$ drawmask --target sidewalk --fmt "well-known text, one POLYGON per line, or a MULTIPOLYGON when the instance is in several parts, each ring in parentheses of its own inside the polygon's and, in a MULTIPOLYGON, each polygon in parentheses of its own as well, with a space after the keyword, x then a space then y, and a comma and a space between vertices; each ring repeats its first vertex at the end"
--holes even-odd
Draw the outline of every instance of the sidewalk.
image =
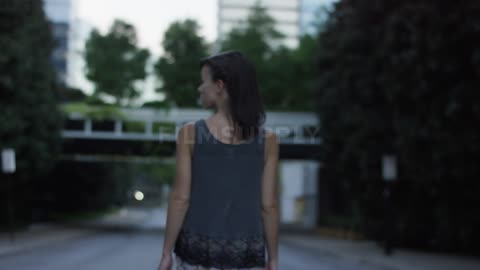
POLYGON ((385 256, 382 249, 376 243, 369 241, 355 241, 331 239, 318 236, 291 234, 285 234, 280 236, 280 241, 284 244, 325 254, 332 256, 336 256, 346 260, 353 261, 358 263, 374 265, 384 267, 387 269, 400 270, 475 270, 480 269, 480 259, 471 257, 454 256, 439 254, 395 249, 392 256, 385 256))
POLYGON ((125 208, 115 213, 107 215, 98 219, 73 223, 57 224, 52 223, 38 224, 33 224, 26 230, 20 231, 15 233, 15 241, 11 241, 10 236, 8 232, 0 233, 0 256, 11 254, 57 243, 82 238, 97 233, 101 230, 108 229, 130 230, 140 228, 145 221, 149 218, 150 212, 144 210, 132 208, 125 208))
POLYGON ((8 233, 0 233, 0 256, 8 255, 23 251, 25 251, 44 246, 85 237, 96 232, 90 229, 70 228, 65 226, 52 224, 34 224, 24 231, 16 232, 14 241, 12 242, 8 233))
POLYGON ((114 229, 125 230, 134 230, 140 228, 149 218, 151 214, 149 210, 141 208, 135 208, 131 207, 129 208, 123 208, 118 211, 114 213, 108 214, 100 218, 92 220, 88 220, 80 222, 74 222, 70 225, 84 228, 116 230, 114 229))

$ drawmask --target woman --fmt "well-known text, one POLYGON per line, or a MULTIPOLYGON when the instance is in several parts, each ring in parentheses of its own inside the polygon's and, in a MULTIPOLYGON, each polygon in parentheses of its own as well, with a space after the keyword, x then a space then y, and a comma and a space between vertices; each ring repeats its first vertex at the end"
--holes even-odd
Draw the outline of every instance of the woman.
POLYGON ((277 174, 279 149, 277 135, 261 127, 265 120, 265 114, 257 83, 255 68, 243 54, 235 51, 228 51, 204 59, 200 62, 202 82, 198 89, 203 107, 215 110, 214 116, 186 124, 179 129, 176 152, 176 175, 169 201, 165 237, 159 270, 171 270, 174 263, 173 254, 175 253, 176 269, 259 269, 278 270, 278 197, 277 174))

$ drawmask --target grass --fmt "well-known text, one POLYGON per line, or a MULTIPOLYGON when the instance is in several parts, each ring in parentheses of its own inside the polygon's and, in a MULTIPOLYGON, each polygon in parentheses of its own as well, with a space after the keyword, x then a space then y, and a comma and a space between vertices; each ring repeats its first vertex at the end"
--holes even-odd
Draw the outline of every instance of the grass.
MULTIPOLYGON (((111 120, 119 119, 123 121, 123 126, 124 132, 135 133, 141 133, 145 132, 145 123, 140 121, 127 121, 128 116, 121 111, 121 107, 106 105, 89 105, 80 101, 75 103, 70 103, 61 105, 61 110, 66 114, 78 114, 84 117, 89 118, 96 121, 111 120)), ((153 122, 152 127, 152 134, 160 133, 175 134, 176 124, 172 122, 159 121, 157 122, 153 122)))
POLYGON ((145 124, 144 122, 132 121, 124 121, 123 124, 124 132, 141 133, 145 132, 145 124))
POLYGON ((101 106, 97 105, 93 106, 85 103, 79 102, 77 103, 70 103, 61 105, 61 109, 64 113, 69 114, 80 114, 84 116, 95 120, 116 119, 125 119, 125 114, 121 112, 120 107, 110 106, 101 106))
POLYGON ((175 132, 176 127, 175 123, 167 122, 155 122, 153 123, 152 132, 155 133, 160 133, 158 132, 174 134, 175 132))

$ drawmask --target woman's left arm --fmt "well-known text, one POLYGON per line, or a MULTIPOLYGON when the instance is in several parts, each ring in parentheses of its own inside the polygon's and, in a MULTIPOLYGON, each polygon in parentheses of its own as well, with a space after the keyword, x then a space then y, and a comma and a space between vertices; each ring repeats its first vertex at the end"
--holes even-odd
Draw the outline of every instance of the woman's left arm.
POLYGON ((169 200, 168 207, 166 227, 163 248, 162 257, 171 256, 173 251, 174 246, 188 209, 190 200, 191 178, 191 155, 192 155, 190 146, 193 142, 194 125, 190 123, 180 128, 176 141, 176 173, 169 200))

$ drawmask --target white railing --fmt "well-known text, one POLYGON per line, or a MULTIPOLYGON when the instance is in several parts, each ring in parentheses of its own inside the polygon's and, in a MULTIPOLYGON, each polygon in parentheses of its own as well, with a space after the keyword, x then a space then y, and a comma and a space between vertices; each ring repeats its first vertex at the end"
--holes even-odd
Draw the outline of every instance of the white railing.
MULTIPOLYGON (((175 142, 180 127, 189 122, 207 118, 211 115, 210 111, 195 109, 172 109, 169 113, 163 110, 145 109, 121 109, 123 119, 104 119, 100 122, 111 127, 111 128, 100 130, 94 128, 96 120, 80 115, 72 114, 68 115, 66 128, 62 132, 63 138, 94 139, 119 140, 160 141, 175 142), (129 131, 129 127, 133 123, 137 130, 129 131)), ((262 127, 277 134, 281 144, 320 144, 322 139, 318 136, 320 122, 314 113, 306 112, 267 112, 266 117, 266 122, 262 127)))

